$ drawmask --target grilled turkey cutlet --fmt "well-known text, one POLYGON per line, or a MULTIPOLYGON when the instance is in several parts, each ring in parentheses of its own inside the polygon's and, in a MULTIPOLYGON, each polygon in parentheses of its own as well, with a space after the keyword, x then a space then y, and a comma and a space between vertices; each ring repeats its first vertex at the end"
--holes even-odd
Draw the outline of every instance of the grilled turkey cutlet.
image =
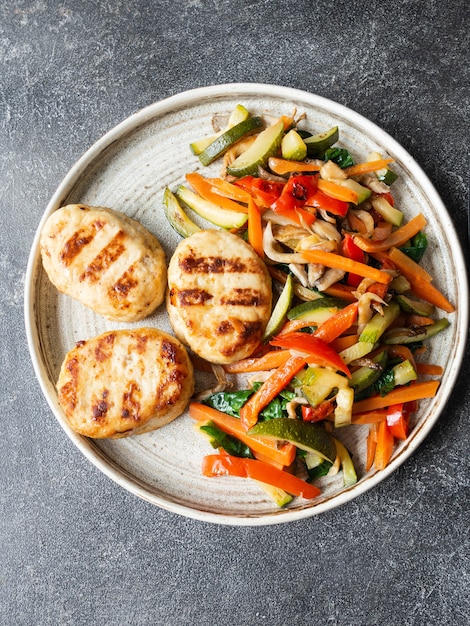
POLYGON ((194 377, 193 368, 185 347, 175 338, 160 330, 153 328, 142 328, 106 332, 94 338, 80 342, 65 356, 57 384, 59 402, 72 429, 82 435, 93 438, 121 438, 154 430, 173 420, 183 412, 194 390, 194 377))
POLYGON ((53 213, 46 222, 41 234, 40 245, 43 265, 50 280, 59 291, 79 301, 107 319, 122 322, 136 322, 151 314, 164 300, 167 272, 164 252, 157 238, 138 222, 119 212, 108 208, 79 205, 66 205, 53 213))
POLYGON ((227 364, 251 355, 260 342, 271 312, 272 296, 271 280, 264 263, 249 245, 239 237, 229 232, 220 230, 204 230, 180 242, 171 258, 168 270, 167 308, 174 333, 197 354, 208 361, 219 364, 227 364))

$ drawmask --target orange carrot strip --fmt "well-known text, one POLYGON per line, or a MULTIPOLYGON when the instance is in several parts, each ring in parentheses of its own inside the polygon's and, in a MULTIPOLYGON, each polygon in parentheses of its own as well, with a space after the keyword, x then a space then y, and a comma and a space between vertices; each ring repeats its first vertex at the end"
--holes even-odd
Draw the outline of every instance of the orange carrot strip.
POLYGON ((248 241, 260 258, 264 258, 262 222, 260 211, 251 196, 248 202, 248 241))
POLYGON ((407 386, 401 386, 394 389, 385 396, 374 396, 354 403, 352 411, 353 414, 379 409, 395 404, 408 402, 421 399, 434 397, 440 384, 439 381, 426 381, 424 382, 412 383, 407 386))
POLYGON ((314 333, 314 336, 321 339, 327 343, 330 343, 345 332, 356 322, 358 309, 358 302, 354 302, 339 311, 320 325, 314 333))
POLYGON ((380 422, 385 420, 388 413, 388 409, 378 409, 375 410, 359 413, 353 416, 351 423, 359 425, 362 424, 372 424, 380 422))
POLYGON ((337 352, 340 352, 345 349, 356 343, 357 343, 359 335, 355 334, 350 334, 352 335, 347 335, 343 337, 339 337, 330 343, 331 347, 337 352))
POLYGON ((186 174, 186 179, 197 193, 203 198, 218 205, 222 208, 243 213, 247 213, 247 208, 244 206, 226 197, 213 192, 210 184, 203 176, 196 172, 186 174))
POLYGON ((390 274, 369 266, 365 264, 337 254, 316 249, 311 250, 303 250, 301 254, 305 258, 307 262, 320 264, 332 268, 339 269, 366 277, 380 283, 387 284, 393 279, 390 274))
POLYGON ((283 390, 293 377, 303 368, 306 363, 305 358, 298 356, 291 356, 285 364, 276 369, 262 385, 255 394, 254 393, 240 410, 240 421, 242 426, 246 431, 253 427, 257 422, 260 411, 283 390))
POLYGON ((405 327, 416 326, 426 326, 431 325, 435 322, 432 318, 415 314, 407 314, 405 317, 405 327))
POLYGON ((339 298, 345 300, 349 302, 353 302, 357 300, 356 296, 353 293, 354 287, 340 283, 335 283, 322 292, 330 296, 339 298))
POLYGON ((377 443, 378 425, 374 423, 370 425, 367 440, 366 464, 365 467, 366 471, 369 471, 371 468, 374 460, 377 443))
POLYGON ((344 171, 348 177, 352 177, 360 175, 371 172, 377 171, 386 167, 390 163, 394 161, 394 159, 386 158, 388 159, 379 159, 372 161, 353 165, 344 169, 344 171))
POLYGON ((384 469, 388 464, 392 455, 394 442, 394 438, 390 431, 386 421, 381 421, 378 426, 377 442, 374 459, 374 467, 378 470, 384 469))
POLYGON ((291 355, 289 350, 273 350, 258 358, 246 358, 234 363, 223 366, 226 372, 234 374, 239 373, 248 373, 275 369, 286 363, 291 355))
POLYGON ((302 161, 295 161, 274 157, 270 157, 268 160, 269 169, 274 173, 280 175, 295 172, 314 172, 319 171, 321 166, 314 163, 310 163, 302 161))
POLYGON ((400 246, 404 244, 426 226, 427 222, 423 214, 420 213, 407 223, 390 234, 392 235, 381 241, 375 241, 366 238, 360 235, 354 235, 353 240, 356 245, 364 251, 369 252, 385 251, 395 246, 400 246))
POLYGON ((276 442, 254 437, 247 434, 243 428, 239 419, 228 415, 222 412, 197 402, 192 402, 189 406, 189 416, 196 420, 201 421, 211 420, 223 431, 234 436, 250 448, 254 452, 260 452, 266 458, 272 459, 276 463, 286 466, 290 466, 296 456, 296 449, 294 445, 286 442, 278 447, 276 442))
POLYGON ((318 182, 318 187, 322 192, 331 197, 342 201, 349 202, 356 204, 358 200, 358 193, 351 189, 330 181, 320 179, 318 182))
POLYGON ((373 283, 366 289, 367 293, 373 293, 380 297, 380 298, 384 299, 387 293, 388 287, 389 286, 382 284, 384 283, 379 283, 375 282, 377 283, 373 283))
POLYGON ((348 223, 351 230, 363 235, 367 233, 367 227, 364 221, 359 218, 353 211, 348 211, 347 218, 348 223))
POLYGON ((436 365, 425 363, 417 363, 416 366, 417 373, 422 375, 441 376, 444 371, 443 367, 436 365))
POLYGON ((217 193, 238 202, 248 203, 251 196, 248 192, 241 188, 236 186, 229 182, 223 179, 219 178, 207 178, 206 180, 217 193))
POLYGON ((390 263, 396 268, 407 278, 416 276, 429 283, 432 281, 432 276, 420 265, 406 254, 397 248, 392 247, 389 252, 373 252, 372 256, 383 263, 390 264, 390 263))
POLYGON ((280 470, 283 470, 285 466, 275 461, 274 461, 266 455, 258 451, 252 451, 253 455, 257 460, 262 461, 280 470))
POLYGON ((396 247, 392 247, 389 252, 388 255, 389 260, 395 265, 406 278, 411 277, 411 278, 418 277, 427 282, 431 282, 433 277, 421 266, 413 260, 407 255, 396 247))
POLYGON ((453 304, 435 287, 430 283, 417 278, 411 280, 407 277, 411 286, 411 290, 414 294, 414 295, 439 308, 449 313, 454 312, 455 308, 453 304))
POLYGON ((455 307, 438 289, 431 284, 432 276, 400 250, 396 248, 392 248, 388 254, 382 252, 372 255, 380 260, 390 260, 400 272, 410 283, 412 292, 417 296, 449 313, 455 311, 455 307))
POLYGON ((317 487, 289 473, 278 469, 262 461, 232 456, 220 455, 208 455, 203 459, 202 472, 204 476, 212 477, 221 476, 235 476, 245 478, 249 478, 277 487, 293 495, 302 497, 308 499, 312 499, 318 496, 322 492, 317 487))

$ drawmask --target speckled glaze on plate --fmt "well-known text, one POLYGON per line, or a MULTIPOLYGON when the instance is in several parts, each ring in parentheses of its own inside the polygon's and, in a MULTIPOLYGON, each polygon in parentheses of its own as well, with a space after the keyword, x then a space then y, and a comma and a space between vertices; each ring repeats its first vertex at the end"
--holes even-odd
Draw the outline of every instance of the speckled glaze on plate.
MULTIPOLYGON (((343 504, 375 486, 397 468, 422 442, 439 417, 450 394, 462 361, 468 322, 468 291, 462 252, 451 220, 432 184, 414 160, 396 141, 370 121, 337 103, 299 90, 264 84, 226 84, 191 90, 153 104, 129 117, 92 146, 70 171, 52 198, 39 225, 28 263, 25 294, 25 323, 31 356, 40 385, 53 413, 72 441, 90 461, 115 482, 136 495, 160 507, 195 519, 222 524, 245 525, 266 525, 303 519, 343 504), (409 218, 422 211, 428 220, 427 233, 430 244, 425 265, 434 277, 434 282, 456 306, 456 312, 449 316, 452 326, 429 342, 427 360, 445 367, 440 388, 435 399, 421 402, 410 438, 397 447, 390 465, 384 471, 364 473, 366 427, 347 427, 338 434, 353 453, 359 477, 356 485, 343 490, 341 474, 321 481, 322 495, 314 501, 296 500, 287 508, 279 510, 255 482, 234 478, 205 479, 200 472, 201 458, 212 449, 195 430, 187 413, 160 430, 135 437, 115 440, 89 440, 74 433, 66 423, 57 400, 55 385, 63 358, 76 342, 115 328, 149 325, 171 332, 164 305, 153 315, 138 324, 118 324, 107 321, 73 300, 58 293, 50 283, 42 267, 39 250, 39 235, 45 220, 54 210, 68 203, 83 203, 114 208, 138 220, 159 238, 169 259, 179 239, 163 215, 162 196, 165 187, 175 188, 189 171, 202 169, 198 160, 189 150, 189 142, 212 132, 213 115, 229 114, 237 103, 242 103, 254 114, 277 116, 297 111, 306 113, 305 127, 317 133, 336 124, 340 126, 340 143, 349 149, 358 162, 374 149, 395 159, 394 170, 400 175, 393 188, 397 204, 409 218)), ((204 170, 210 174, 218 172, 219 164, 204 170)), ((199 389, 213 382, 198 379, 199 389)))

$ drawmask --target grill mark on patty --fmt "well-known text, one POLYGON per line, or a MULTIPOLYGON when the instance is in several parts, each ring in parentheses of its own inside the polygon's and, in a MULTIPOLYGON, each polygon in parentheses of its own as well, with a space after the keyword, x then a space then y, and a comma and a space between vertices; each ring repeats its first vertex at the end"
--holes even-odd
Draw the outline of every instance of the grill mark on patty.
POLYGON ((73 235, 64 245, 60 254, 60 261, 67 267, 71 265, 75 258, 81 251, 86 246, 93 240, 94 236, 89 234, 85 234, 84 231, 76 231, 73 235))
POLYGON ((202 305, 208 300, 212 299, 214 297, 209 292, 203 289, 193 288, 176 291, 173 289, 170 297, 177 297, 178 305, 183 307, 188 306, 198 305, 202 305))
POLYGON ((250 288, 233 288, 230 293, 221 297, 220 303, 223 305, 255 306, 253 307, 263 306, 267 304, 266 300, 260 291, 250 288))
POLYGON ((131 419, 134 421, 138 422, 140 418, 140 410, 141 406, 139 401, 140 393, 140 388, 135 382, 131 382, 128 387, 128 388, 123 394, 122 400, 121 417, 125 419, 131 419))
POLYGON ((181 372, 177 370, 171 373, 171 376, 166 377, 165 381, 157 385, 155 396, 155 409, 158 411, 172 406, 178 401, 181 391, 182 386, 180 381, 182 378, 181 372))
POLYGON ((67 361, 65 368, 69 372, 70 380, 61 387, 59 391, 59 402, 63 407, 71 412, 76 408, 77 402, 77 398, 76 391, 78 383, 79 367, 80 361, 76 356, 67 361))
POLYGON ((126 302, 130 292, 139 285, 139 281, 134 277, 135 271, 135 267, 132 265, 126 270, 116 282, 112 285, 108 291, 109 298, 120 308, 128 307, 130 302, 126 302))
POLYGON ((101 422, 105 421, 108 411, 110 407, 107 400, 109 392, 106 388, 102 392, 102 398, 92 405, 92 417, 93 421, 97 422, 101 422))
POLYGON ((149 337, 146 335, 139 334, 137 338, 136 350, 140 355, 145 354, 147 347, 149 337))
POLYGON ((216 334, 219 335, 224 335, 228 334, 232 332, 234 328, 232 323, 230 322, 231 321, 225 320, 218 325, 216 329, 216 334))
POLYGON ((192 252, 179 259, 179 266, 182 271, 186 273, 212 274, 225 273, 261 273, 257 262, 251 259, 244 260, 236 257, 229 258, 217 256, 199 257, 192 252))
POLYGON ((177 364, 177 352, 176 347, 173 343, 169 341, 163 340, 161 344, 160 353, 161 358, 166 361, 172 364, 177 364))
POLYGON ((101 220, 96 220, 87 228, 83 228, 75 231, 69 239, 64 244, 59 256, 61 262, 67 267, 71 265, 76 257, 79 255, 83 248, 87 246, 95 237, 96 232, 103 228, 104 224, 101 220))
POLYGON ((113 348, 116 335, 112 331, 101 338, 98 342, 95 348, 95 357, 97 361, 101 363, 112 358, 113 352, 113 348))
POLYGON ((104 273, 126 250, 124 243, 126 236, 123 231, 119 231, 85 269, 79 278, 80 281, 86 280, 91 283, 95 283, 99 281, 102 273, 104 273))

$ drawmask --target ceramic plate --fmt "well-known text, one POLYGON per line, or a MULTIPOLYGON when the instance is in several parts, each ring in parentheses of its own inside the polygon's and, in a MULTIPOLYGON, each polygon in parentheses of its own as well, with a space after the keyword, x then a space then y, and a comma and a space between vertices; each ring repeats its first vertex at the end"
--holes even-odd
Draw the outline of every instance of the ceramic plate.
MULTIPOLYGON (((105 474, 127 490, 160 507, 196 519, 223 524, 252 525, 272 524, 302 519, 343 504, 379 483, 398 467, 421 443, 437 420, 451 392, 463 356, 468 316, 468 297, 462 253, 450 217, 429 180, 410 155, 386 133, 362 116, 334 102, 299 90, 263 84, 227 84, 192 90, 156 103, 136 113, 113 129, 88 150, 67 175, 48 205, 33 244, 27 272, 25 303, 25 320, 31 356, 39 382, 52 411, 74 444, 105 474), (456 312, 450 315, 451 326, 430 342, 427 360, 445 367, 437 398, 421 403, 411 436, 396 449, 391 463, 384 471, 365 473, 364 466, 366 427, 349 427, 341 431, 341 437, 354 454, 360 481, 354 486, 343 490, 340 475, 322 481, 323 496, 311 502, 295 499, 291 507, 278 510, 254 481, 234 478, 203 479, 200 472, 201 458, 211 450, 205 440, 193 430, 192 420, 185 414, 160 430, 136 437, 116 440, 89 440, 74 433, 67 425, 58 404, 55 384, 63 358, 76 342, 125 325, 107 321, 73 300, 56 292, 43 271, 39 251, 39 234, 46 218, 63 204, 78 203, 112 207, 138 220, 159 238, 169 259, 179 238, 165 219, 162 207, 163 190, 168 186, 173 189, 184 180, 185 173, 202 168, 189 149, 189 142, 212 132, 213 118, 228 115, 237 103, 242 103, 254 114, 277 116, 296 112, 306 114, 305 127, 316 133, 336 125, 340 126, 340 143, 349 149, 358 163, 372 151, 385 153, 395 160, 394 169, 400 176, 393 189, 397 205, 404 210, 408 219, 420 211, 426 214, 430 247, 426 255, 426 267, 435 278, 435 283, 456 306, 456 312)), ((152 325, 171 332, 164 305, 153 315, 137 325, 152 325)), ((214 165, 205 172, 215 175, 221 165, 214 165)), ((200 388, 208 381, 198 380, 200 388)))

